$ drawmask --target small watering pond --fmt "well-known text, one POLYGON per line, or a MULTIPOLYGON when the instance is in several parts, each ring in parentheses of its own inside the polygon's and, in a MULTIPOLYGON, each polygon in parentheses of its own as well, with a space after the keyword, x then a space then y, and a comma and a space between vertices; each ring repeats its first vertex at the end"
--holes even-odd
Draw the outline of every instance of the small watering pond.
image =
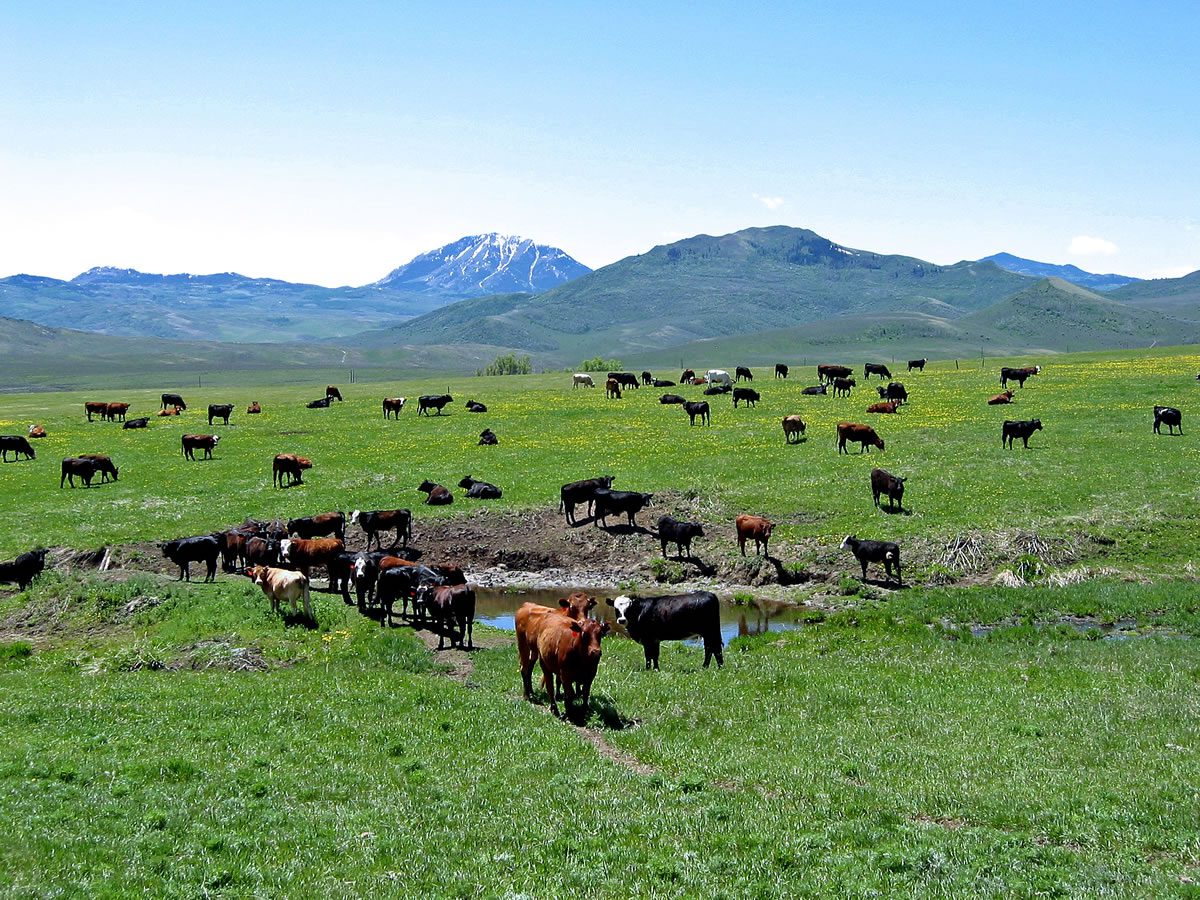
MULTIPOLYGON (((605 602, 607 598, 619 596, 621 591, 598 591, 592 588, 521 589, 477 588, 476 622, 509 631, 515 630, 515 612, 523 603, 532 602, 557 608, 559 599, 578 589, 597 599, 597 604, 592 613, 593 617, 608 622, 615 632, 624 635, 624 630, 616 624, 615 611, 605 602)), ((721 629, 723 642, 727 643, 735 637, 798 629, 813 621, 815 610, 802 605, 766 599, 756 599, 749 603, 734 604, 730 598, 721 596, 721 629)))

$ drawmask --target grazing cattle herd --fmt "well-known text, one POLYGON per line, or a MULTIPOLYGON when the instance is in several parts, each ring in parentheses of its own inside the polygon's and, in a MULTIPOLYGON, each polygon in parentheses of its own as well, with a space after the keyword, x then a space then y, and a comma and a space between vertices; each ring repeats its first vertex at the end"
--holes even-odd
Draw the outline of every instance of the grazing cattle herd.
MULTIPOLYGON (((401 601, 401 619, 434 627, 442 650, 448 635, 452 646, 472 649, 476 594, 457 565, 423 566, 403 557, 413 537, 410 509, 353 510, 347 524, 362 531, 367 549, 357 553, 346 551, 346 515, 336 511, 272 523, 250 521, 230 530, 160 543, 162 555, 179 569, 179 579, 191 581, 191 563, 204 564, 204 582, 215 581, 218 558, 226 572, 240 571, 262 590, 276 613, 284 602, 311 622, 311 570, 324 569, 330 591, 340 592, 348 604, 352 585, 360 609, 377 608, 382 626, 392 625, 396 600, 401 601), (385 551, 383 536, 393 535, 385 551)), ((587 617, 596 600, 574 593, 557 610, 526 603, 516 617, 518 654, 525 694, 532 695, 532 667, 538 662, 554 713, 560 689, 569 709, 576 698, 586 707, 608 626, 587 617)), ((660 642, 699 636, 704 643, 706 668, 713 657, 723 664, 718 597, 699 591, 660 597, 621 596, 607 600, 627 634, 644 647, 646 668, 658 668, 660 642)), ((613 475, 563 484, 559 504, 568 526, 580 524, 575 511, 583 506, 594 527, 608 528, 614 515, 630 530, 646 532, 635 517, 653 503, 653 493, 613 489, 613 475)), ((679 385, 703 386, 705 395, 732 393, 732 407, 754 407, 763 399, 757 389, 733 385, 755 380, 750 367, 736 366, 734 379, 725 369, 708 369, 702 378, 689 368, 681 373, 679 385)), ((61 460, 60 487, 117 481, 119 470, 107 454, 78 454, 61 460)), ((857 559, 865 581, 869 564, 881 564, 888 579, 903 583, 898 543, 861 539, 851 534, 840 545, 857 559)), ((692 542, 706 536, 703 523, 662 515, 653 531, 665 559, 672 544, 679 560, 692 560, 692 542)), ((909 400, 909 393, 884 364, 866 363, 864 381, 876 374, 888 384, 876 388, 881 402, 866 405, 867 413, 896 415, 909 400)), ((760 515, 741 514, 733 522, 741 557, 752 540, 756 554, 768 558, 774 523, 760 515)), ((849 366, 817 365, 818 384, 800 392, 808 397, 850 397, 857 383, 849 366)), ((0 582, 26 589, 44 568, 47 551, 41 548, 0 564, 0 582)), ((886 498, 888 511, 904 513, 905 478, 876 467, 869 474, 874 506, 886 498)), ((83 407, 88 421, 122 422, 124 429, 148 429, 150 416, 128 419, 129 402, 89 401, 83 407)), ((884 439, 869 425, 843 421, 836 425, 837 453, 848 454, 847 443, 859 443, 861 453, 885 449, 884 439)), ((300 486, 313 461, 292 453, 278 453, 273 460, 273 486, 300 486)), ((643 373, 607 372, 606 395, 614 400, 638 386, 674 387, 675 383, 643 373)), ((986 399, 987 406, 1013 403, 1012 380, 1021 388, 1041 367, 1001 368, 1001 393, 986 399)), ((181 446, 184 459, 212 459, 222 436, 214 434, 182 434, 181 446)), ((662 394, 659 405, 682 405, 691 425, 712 426, 709 401, 690 401, 682 394, 662 394)), ((1025 449, 1043 422, 1037 418, 1002 423, 1002 447, 1011 450, 1019 437, 1025 449)), ((37 460, 34 449, 25 435, 0 435, 0 461, 37 460)), ((1182 412, 1175 407, 1154 406, 1153 433, 1182 434, 1182 412)), ((500 500, 504 494, 498 486, 467 475, 458 484, 469 500, 500 500)), ((453 504, 454 496, 449 488, 426 479, 418 487, 429 505, 453 504)), ((781 418, 786 445, 801 444, 807 428, 802 416, 792 413, 781 418)), ((417 416, 441 415, 453 398, 448 394, 420 396, 417 416)), ((180 394, 163 392, 158 416, 179 416, 189 408, 180 394)), ((398 419, 407 402, 403 396, 382 399, 383 417, 398 419)), ((209 404, 208 424, 219 418, 228 427, 234 404, 209 404)), ((323 398, 307 403, 309 408, 326 408, 343 398, 339 388, 329 385, 323 398)), ((574 373, 571 387, 595 387, 591 374, 574 373)), ((781 363, 774 366, 775 379, 788 379, 789 367, 781 363)), ((908 360, 908 371, 924 371, 926 359, 908 360)), ((479 444, 497 444, 494 432, 484 429, 479 444)), ((468 411, 486 414, 487 406, 471 399, 468 411)), ((41 425, 29 427, 29 438, 46 436, 41 425)), ((262 413, 256 401, 247 408, 249 414, 262 413)))

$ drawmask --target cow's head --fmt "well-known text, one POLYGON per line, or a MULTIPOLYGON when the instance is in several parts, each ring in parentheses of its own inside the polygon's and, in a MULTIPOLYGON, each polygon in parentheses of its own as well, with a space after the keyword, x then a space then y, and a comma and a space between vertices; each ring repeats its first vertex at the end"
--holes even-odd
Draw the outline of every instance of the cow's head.
POLYGON ((472 476, 467 475, 463 479, 462 478, 458 484, 459 487, 468 489, 471 488, 474 483, 476 483, 472 476))
POLYGON ((692 536, 697 537, 706 536, 701 523, 687 523, 690 532, 692 536))
POLYGON ((438 486, 426 478, 418 487, 418 491, 428 493, 438 486))
POLYGON ((248 567, 244 570, 244 574, 255 584, 260 584, 264 583, 267 573, 267 567, 260 565, 248 567))
POLYGON ((281 561, 289 563, 291 562, 290 555, 290 551, 293 543, 292 539, 288 538, 281 541, 279 547, 279 553, 281 561))
POLYGON ((1031 422, 1033 430, 1042 430, 1042 424, 1040 419, 1035 419, 1031 422))
POLYGON ((350 518, 350 525, 358 525, 361 511, 356 509, 352 511, 350 518))
POLYGON ((364 555, 358 555, 355 559, 352 565, 351 570, 352 578, 357 581, 366 577, 370 562, 369 558, 364 555))
POLYGON ((848 535, 843 541, 840 549, 844 550, 853 548, 853 546, 857 544, 857 539, 855 535, 848 535))
POLYGON ((885 449, 885 443, 882 438, 876 437, 874 444, 876 446, 882 451, 885 449))
POLYGON ((595 607, 597 600, 582 592, 574 592, 567 597, 558 599, 559 606, 565 614, 574 619, 586 618, 588 612, 595 607))
POLYGON ((577 636, 586 656, 597 660, 601 654, 601 640, 610 630, 609 623, 588 619, 573 620, 570 627, 573 634, 577 636))
POLYGON ((606 601, 609 606, 613 607, 617 615, 617 623, 623 626, 628 624, 628 614, 634 602, 632 598, 626 595, 622 595, 615 598, 610 598, 606 601))

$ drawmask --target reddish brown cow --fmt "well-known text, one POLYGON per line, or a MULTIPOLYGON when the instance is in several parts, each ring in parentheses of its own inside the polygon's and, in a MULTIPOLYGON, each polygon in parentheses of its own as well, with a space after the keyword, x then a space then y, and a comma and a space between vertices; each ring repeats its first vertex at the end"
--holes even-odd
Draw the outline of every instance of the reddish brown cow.
POLYGON ((992 397, 987 401, 988 405, 999 405, 1008 404, 1012 402, 1014 395, 1013 391, 1007 390, 1002 393, 992 397))
POLYGON ((28 436, 31 438, 43 438, 47 436, 46 430, 44 426, 40 424, 30 425, 28 436))
POLYGON ((884 442, 877 434, 871 426, 846 422, 842 422, 837 424, 837 444, 839 453, 848 453, 846 446, 847 442, 857 442, 861 444, 861 452, 869 452, 869 446, 877 446, 880 450, 884 450, 884 442))
POLYGON ((550 607, 530 602, 524 603, 516 613, 516 631, 519 662, 526 699, 532 698, 532 669, 538 658, 538 637, 550 617, 557 616, 581 621, 596 604, 596 600, 581 592, 575 592, 568 597, 559 599, 559 607, 550 607))
POLYGON ((287 453, 275 455, 273 463, 273 484, 279 487, 289 487, 295 484, 303 484, 302 471, 312 468, 312 463, 309 459, 294 454, 287 453), (288 475, 288 484, 284 484, 284 475, 288 475))
POLYGON ((90 401, 85 402, 85 411, 89 422, 93 422, 93 415, 98 415, 103 419, 107 416, 108 403, 104 402, 90 401))
POLYGON ((774 524, 765 518, 752 515, 738 515, 735 521, 738 542, 742 556, 746 555, 745 547, 747 540, 754 539, 756 553, 769 557, 768 543, 774 528, 774 524))
POLYGON ((203 450, 203 459, 211 459, 213 451, 220 439, 220 435, 184 434, 181 438, 182 453, 185 459, 195 460, 194 452, 198 449, 203 450))
POLYGON ((619 399, 622 397, 620 386, 616 379, 610 378, 606 380, 606 399, 619 399))
POLYGON ((800 415, 790 415, 783 418, 782 422, 782 426, 785 437, 785 443, 799 442, 801 436, 806 432, 806 426, 800 415))
POLYGON ((262 411, 259 402, 255 401, 250 403, 247 409, 247 414, 261 414, 262 411))
POLYGON ((345 549, 344 542, 336 538, 318 538, 314 539, 291 538, 280 541, 280 559, 282 563, 309 576, 312 566, 323 566, 327 569, 345 549))
POLYGON ((610 631, 607 623, 588 619, 573 620, 563 616, 552 616, 547 619, 537 638, 538 654, 553 714, 558 717, 557 688, 561 685, 567 712, 576 696, 580 698, 585 716, 590 700, 590 689, 595 677, 601 655, 601 638, 610 631))
POLYGON ((396 419, 404 407, 406 401, 406 397, 395 397, 391 398, 384 398, 382 401, 382 407, 384 418, 395 417, 396 419))
POLYGON ((819 382, 831 382, 836 378, 848 378, 852 373, 851 367, 841 365, 819 364, 817 367, 817 371, 819 382))
POLYGON ((120 402, 106 403, 106 409, 102 417, 112 421, 125 421, 126 414, 131 404, 120 402))
POLYGON ((177 406, 171 406, 173 407, 160 409, 156 416, 163 417, 179 416, 181 412, 181 408, 177 406))
POLYGON ((866 410, 868 413, 887 414, 893 414, 897 413, 899 405, 899 401, 888 401, 876 403, 869 405, 866 410))

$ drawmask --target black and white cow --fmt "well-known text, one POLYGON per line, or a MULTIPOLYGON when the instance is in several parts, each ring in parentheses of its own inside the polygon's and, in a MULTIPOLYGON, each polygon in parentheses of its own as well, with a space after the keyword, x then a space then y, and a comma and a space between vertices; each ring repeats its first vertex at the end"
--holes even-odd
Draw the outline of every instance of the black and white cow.
POLYGON ((630 637, 644 647, 646 669, 659 669, 659 654, 661 642, 665 640, 683 640, 697 635, 702 638, 705 650, 704 667, 708 666, 712 658, 716 658, 718 666, 723 666, 722 640, 720 622, 720 602, 716 595, 707 591, 697 591, 683 594, 652 597, 620 596, 608 599, 607 603, 616 611, 618 624, 624 627, 630 637))
POLYGON ((868 564, 874 562, 883 563, 888 578, 892 578, 892 571, 894 566, 896 582, 902 583, 899 545, 893 542, 862 540, 853 535, 848 535, 843 542, 840 549, 849 549, 860 563, 862 571, 862 577, 865 581, 868 564))

